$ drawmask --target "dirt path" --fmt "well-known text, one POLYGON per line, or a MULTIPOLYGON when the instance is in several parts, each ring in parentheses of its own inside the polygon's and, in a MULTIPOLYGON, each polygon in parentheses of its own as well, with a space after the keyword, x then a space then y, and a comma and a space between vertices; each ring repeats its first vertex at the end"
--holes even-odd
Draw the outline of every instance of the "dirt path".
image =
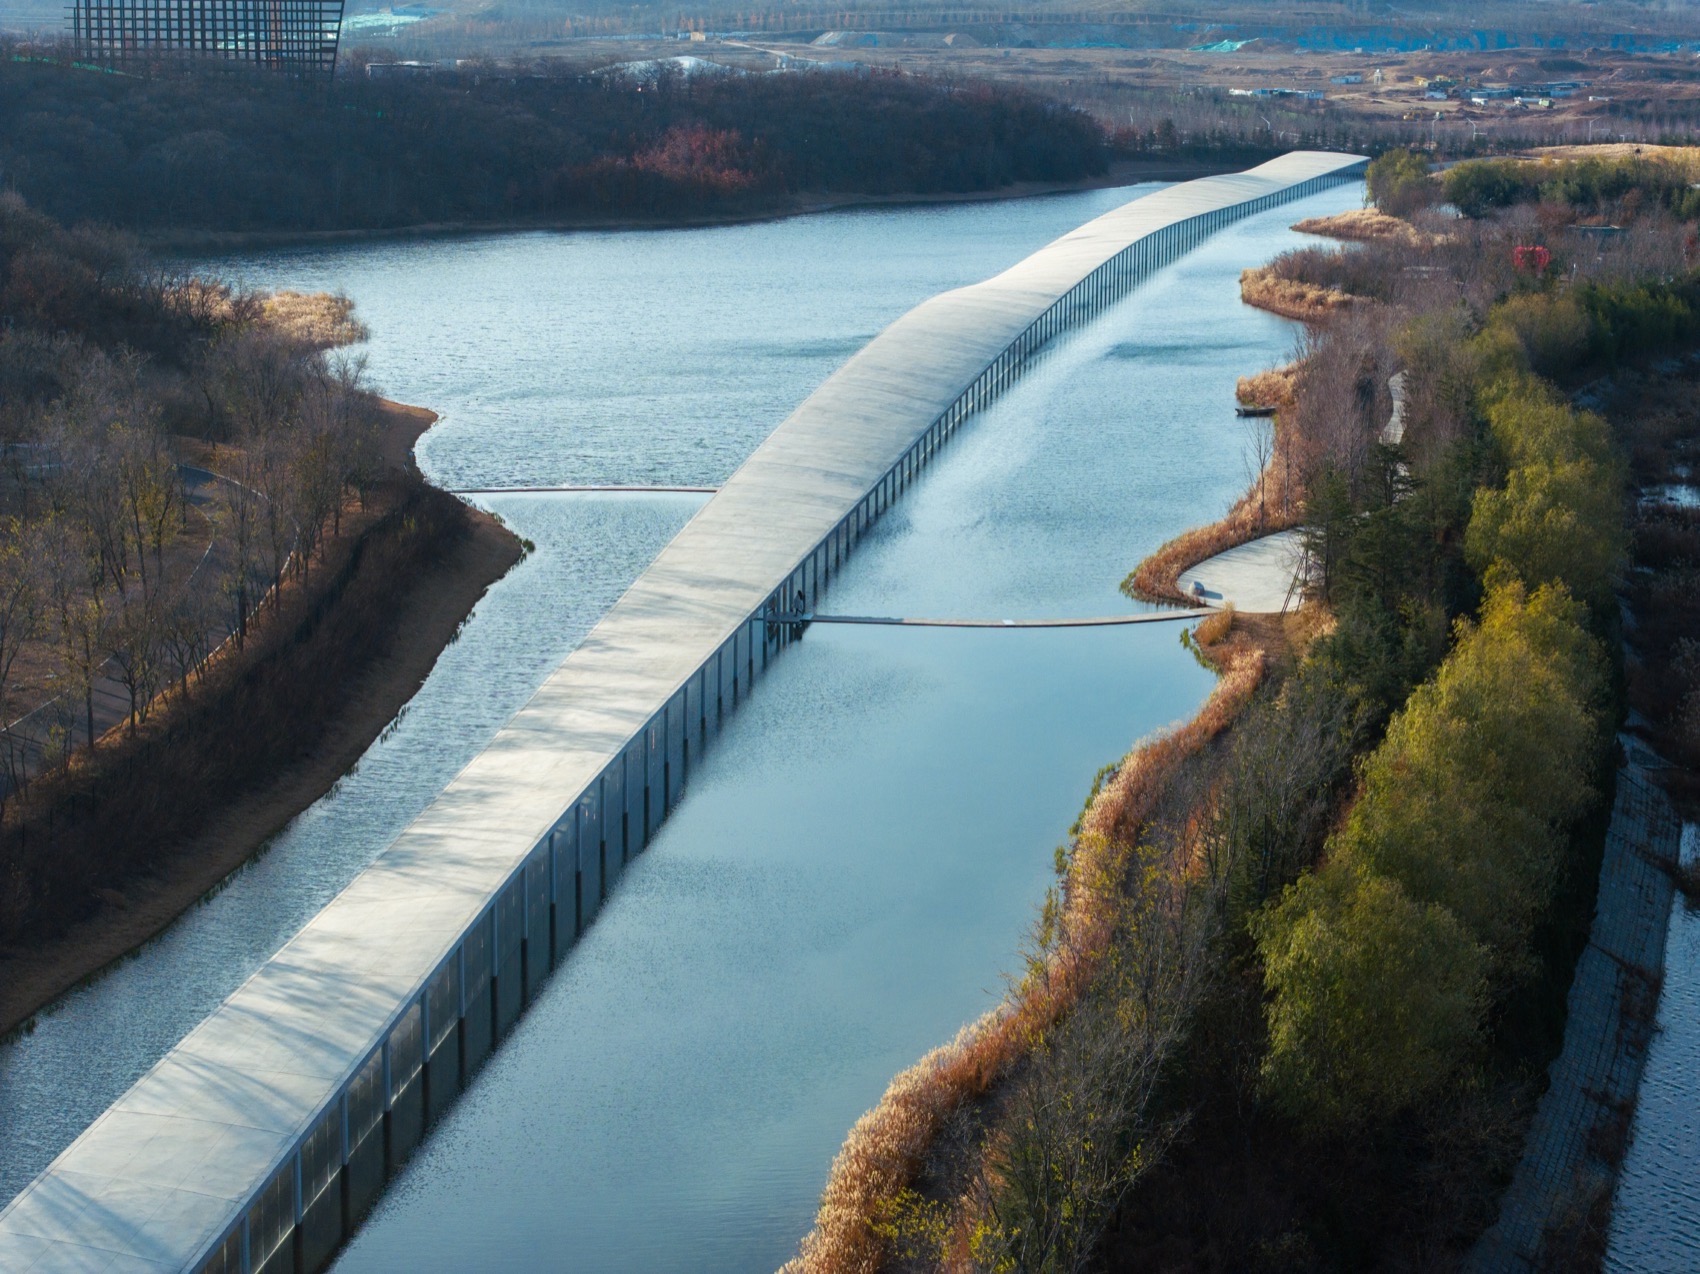
MULTIPOLYGON (((159 873, 131 884, 127 892, 106 891, 104 910, 45 946, 0 955, 0 1035, 10 1032, 50 1001, 160 933, 336 783, 414 695, 477 601, 522 555, 516 538, 491 517, 473 510, 473 532, 434 572, 418 581, 399 620, 389 649, 365 670, 317 748, 268 784, 224 810, 159 873)), ((426 410, 385 403, 392 421, 386 440, 386 455, 409 465, 412 445, 437 417, 426 410)))

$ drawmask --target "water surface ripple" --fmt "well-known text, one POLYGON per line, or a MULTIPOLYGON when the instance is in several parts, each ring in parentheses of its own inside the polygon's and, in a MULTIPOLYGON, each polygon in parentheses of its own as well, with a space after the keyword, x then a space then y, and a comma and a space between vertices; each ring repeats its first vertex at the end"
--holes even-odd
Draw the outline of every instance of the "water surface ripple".
MULTIPOLYGON (((695 775, 689 795, 479 1080, 447 1116, 340 1259, 339 1268, 751 1269, 781 1261, 806 1225, 832 1152, 892 1074, 994 1001, 1049 877, 1051 856, 1097 767, 1142 734, 1191 713, 1210 684, 1167 627, 1059 631, 816 629, 781 661, 695 775)), ((427 473, 450 486, 718 483, 835 365, 925 295, 989 275, 1136 191, 1111 191, 1020 203, 834 214, 755 226, 646 234, 524 235, 274 253, 221 263, 256 284, 348 290, 372 328, 371 367, 389 394, 444 413, 420 449, 427 473)), ((1237 303, 1237 271, 1297 241, 1290 222, 1357 203, 1350 186, 1230 228, 1064 345, 962 435, 866 542, 827 599, 835 612, 1019 617, 1108 614, 1127 607, 1114 586, 1138 557, 1184 527, 1218 513, 1244 484, 1248 423, 1232 416, 1232 379, 1288 353, 1294 329, 1237 303)), ((490 505, 539 548, 490 594, 386 740, 221 893, 111 975, 68 997, 31 1035, 0 1051, 0 1199, 10 1195, 382 848, 522 702, 692 511, 693 496, 491 496, 490 505)))
MULTIPOLYGON (((1633 1121, 1631 1144, 1623 1163, 1614 1201, 1604 1269, 1615 1272, 1691 1271, 1700 1267, 1700 1216, 1695 1207, 1695 1173, 1700 1164, 1700 1111, 1695 1102, 1695 1074, 1700 1071, 1700 911, 1686 905, 1679 895, 1672 910, 1667 940, 1665 977, 1657 1013, 1657 1032, 1648 1051, 1633 1121)), ((1683 828, 1682 861, 1700 861, 1700 825, 1688 824, 1683 828)))
MULTIPOLYGON (((1001 271, 1059 234, 1141 192, 1137 188, 1001 204, 841 214, 754 225, 671 232, 500 235, 291 249, 191 263, 259 288, 346 291, 373 335, 358 352, 385 393, 441 412, 442 420, 422 441, 420 463, 444 487, 605 484, 717 485, 796 404, 879 329, 930 295, 1001 271)), ((274 839, 268 851, 131 960, 55 1003, 29 1033, 0 1049, 0 1202, 9 1198, 322 907, 412 819, 510 717, 698 506, 696 497, 498 497, 484 499, 538 550, 491 590, 398 721, 334 790, 274 839)))

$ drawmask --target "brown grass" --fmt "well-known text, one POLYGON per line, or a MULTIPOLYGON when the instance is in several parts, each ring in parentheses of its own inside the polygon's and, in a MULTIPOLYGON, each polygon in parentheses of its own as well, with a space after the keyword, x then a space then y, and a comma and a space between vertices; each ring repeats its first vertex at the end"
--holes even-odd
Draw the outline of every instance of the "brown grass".
POLYGON ((353 317, 354 304, 348 296, 321 292, 309 294, 290 291, 257 294, 239 293, 222 283, 192 278, 174 285, 168 295, 168 303, 183 314, 196 316, 217 325, 258 322, 298 347, 313 350, 327 350, 366 341, 369 329, 353 317))
POLYGON ((1296 399, 1298 363, 1290 363, 1281 367, 1266 369, 1249 376, 1240 376, 1236 383, 1236 400, 1245 405, 1281 410, 1291 408, 1296 399))
POLYGON ((1235 616, 1235 606, 1230 602, 1222 608, 1198 623, 1193 632, 1193 637, 1199 647, 1207 649, 1214 647, 1232 632, 1235 616))
POLYGON ((1328 216, 1305 219, 1293 225, 1295 231, 1351 242, 1389 242, 1401 247, 1430 248, 1444 242, 1444 237, 1420 231, 1406 220, 1374 209, 1365 208, 1351 210, 1328 216))
POLYGON ((1243 270, 1241 276, 1241 297, 1245 303, 1285 317, 1309 323, 1320 322, 1359 303, 1360 299, 1342 291, 1281 277, 1269 265, 1243 270))
POLYGON ((856 1122, 831 1168, 814 1227, 783 1274, 874 1274, 890 1257, 888 1241, 875 1230, 877 1219, 891 1214, 902 1191, 912 1187, 947 1118, 963 1104, 986 1095, 1078 999, 1106 951, 1131 846, 1181 764, 1221 733, 1244 708, 1262 680, 1266 662, 1262 651, 1248 648, 1237 653, 1194 719, 1135 747, 1086 812, 1064 882, 1058 940, 1049 946, 1044 962, 999 1006, 894 1079, 878 1105, 856 1122))
POLYGON ((1620 142, 1570 145, 1536 148, 1530 153, 1542 159, 1566 160, 1587 158, 1608 159, 1638 158, 1666 163, 1684 168, 1693 179, 1700 180, 1700 146, 1670 146, 1620 142))

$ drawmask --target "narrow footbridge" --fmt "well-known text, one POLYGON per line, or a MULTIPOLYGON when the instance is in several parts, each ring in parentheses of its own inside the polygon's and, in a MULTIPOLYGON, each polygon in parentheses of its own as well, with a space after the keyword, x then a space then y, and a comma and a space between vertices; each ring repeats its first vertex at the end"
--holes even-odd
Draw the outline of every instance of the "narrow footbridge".
POLYGON ((724 722, 802 626, 765 622, 771 613, 813 614, 853 547, 967 418, 1009 386, 1047 345, 1225 225, 1362 174, 1363 157, 1298 151, 1243 173, 1191 181, 1138 199, 1084 225, 991 280, 937 296, 890 325, 797 408, 699 511, 518 714, 376 861, 109 1109, 0 1213, 0 1268, 10 1271, 314 1271, 324 1266, 439 1115, 468 1082, 593 917, 627 863, 648 842, 724 722))
MULTIPOLYGON (((752 621, 803 629, 814 623, 828 624, 970 629, 1048 629, 1091 628, 1143 624, 1202 618, 1209 611, 1202 609, 1175 609, 1101 617, 1069 617, 1012 619, 960 618, 913 618, 795 613, 774 613, 757 616, 752 621)), ((801 636, 801 631, 793 631, 790 636, 801 636)))

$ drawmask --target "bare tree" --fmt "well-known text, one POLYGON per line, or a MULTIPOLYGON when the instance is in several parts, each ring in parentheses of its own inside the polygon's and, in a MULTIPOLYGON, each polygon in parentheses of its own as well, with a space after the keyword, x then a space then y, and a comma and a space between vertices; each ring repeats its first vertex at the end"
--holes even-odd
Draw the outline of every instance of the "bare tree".
POLYGON ((212 651, 214 633, 224 631, 219 627, 209 594, 192 581, 160 614, 159 644, 163 667, 178 684, 180 699, 186 701, 189 695, 190 678, 212 651))
POLYGON ((12 668, 25 644, 37 635, 43 604, 43 583, 34 528, 27 528, 13 517, 0 524, 0 747, 4 753, 6 772, 0 779, 0 813, 21 776, 17 751, 10 736, 11 710, 6 706, 12 668))
POLYGON ((143 601, 127 605, 112 627, 111 638, 114 648, 110 661, 117 679, 125 688, 129 702, 128 733, 134 738, 139 721, 145 720, 164 673, 163 622, 157 604, 151 601, 143 601))
POLYGON ((232 621, 239 645, 246 640, 251 603, 251 595, 259 551, 263 498, 252 482, 259 477, 258 464, 245 450, 223 454, 223 460, 230 470, 218 485, 219 500, 215 522, 225 542, 230 564, 224 587, 233 607, 232 621))
POLYGON ((1249 486, 1255 484, 1258 498, 1258 528, 1260 533, 1267 529, 1267 488, 1270 468, 1275 449, 1275 430, 1257 421, 1245 442, 1242 460, 1249 486))
POLYGON ((112 652, 112 624, 120 612, 110 606, 104 577, 90 568, 89 555, 73 542, 53 561, 53 584, 54 637, 58 638, 59 659, 65 671, 65 698, 83 702, 83 725, 87 726, 88 747, 95 746, 95 682, 100 679, 100 669, 112 652))
POLYGON ((181 479, 162 437, 156 427, 120 429, 113 440, 116 475, 128 533, 133 539, 136 563, 144 600, 149 602, 164 585, 164 547, 174 518, 178 516, 184 500, 181 479), (149 571, 149 555, 154 569, 149 571))

